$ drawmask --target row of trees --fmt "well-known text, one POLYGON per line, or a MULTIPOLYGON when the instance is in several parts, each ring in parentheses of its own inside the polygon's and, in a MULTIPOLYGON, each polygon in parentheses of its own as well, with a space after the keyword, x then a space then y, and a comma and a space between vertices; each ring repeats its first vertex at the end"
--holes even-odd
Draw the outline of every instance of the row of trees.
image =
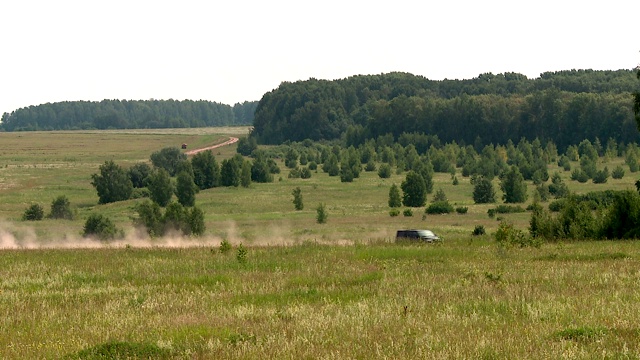
POLYGON ((396 140, 403 133, 420 133, 437 134, 442 141, 470 144, 506 143, 510 139, 526 138, 531 141, 536 138, 546 141, 552 140, 561 150, 584 139, 611 138, 617 141, 632 142, 637 140, 637 131, 631 110, 633 101, 628 94, 636 88, 633 72, 629 70, 613 71, 578 71, 546 73, 537 79, 529 79, 519 74, 483 74, 472 80, 455 80, 433 81, 406 73, 359 76, 333 81, 311 79, 292 83, 282 83, 279 88, 264 95, 256 109, 253 135, 259 143, 272 144, 294 141, 349 138, 347 145, 358 145, 369 139, 389 134, 396 140))
POLYGON ((104 100, 99 102, 85 101, 73 101, 50 103, 22 108, 2 115, 0 126, 0 130, 7 131, 34 130, 112 129, 151 128, 175 128, 217 126, 240 125, 252 125, 257 102, 249 102, 237 103, 233 106, 204 100, 195 101, 189 100, 180 101, 176 100, 104 100))

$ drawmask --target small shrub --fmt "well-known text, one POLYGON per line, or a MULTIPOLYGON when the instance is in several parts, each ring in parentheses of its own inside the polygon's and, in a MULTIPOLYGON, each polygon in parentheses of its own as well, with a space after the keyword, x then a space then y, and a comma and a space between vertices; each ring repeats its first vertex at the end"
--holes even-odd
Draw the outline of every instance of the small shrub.
POLYGON ((394 208, 389 211, 389 215, 392 217, 395 217, 399 215, 400 214, 400 210, 396 208, 394 208))
POLYGON ((521 213, 526 211, 525 209, 520 206, 506 205, 498 205, 495 209, 496 213, 502 214, 509 213, 521 213))
POLYGON ((308 168, 310 170, 315 170, 313 171, 317 170, 317 166, 318 166, 316 162, 315 161, 311 161, 310 163, 309 161, 308 168))
POLYGON ((44 217, 44 211, 43 207, 39 204, 33 204, 28 208, 26 209, 23 215, 22 219, 25 221, 38 221, 43 219, 44 217))
POLYGON ((372 172, 376 170, 376 166, 374 161, 372 160, 369 160, 365 166, 365 171, 368 172, 372 172))
POLYGON ((231 251, 232 247, 230 243, 227 239, 223 239, 221 243, 220 242, 219 251, 220 253, 225 254, 231 251))
POLYGON ((443 189, 438 189, 435 194, 433 200, 435 202, 443 202, 447 201, 447 198, 445 192, 444 193, 443 189))
POLYGON ((483 225, 476 225, 472 233, 473 236, 478 236, 485 235, 486 233, 485 229, 483 225))
POLYGON ((411 208, 408 208, 403 210, 403 216, 408 217, 409 217, 413 216, 413 212, 411 208))
POLYGON ((459 185, 459 181, 456 175, 455 177, 454 175, 452 183, 455 187, 455 185, 459 185))
POLYGON ((107 217, 100 214, 91 214, 87 219, 84 226, 83 231, 83 237, 94 237, 100 240, 111 240, 116 238, 120 238, 124 237, 124 232, 116 228, 115 224, 107 217))
POLYGON ((494 236, 495 239, 498 244, 503 247, 517 246, 522 247, 520 248, 529 246, 538 247, 541 245, 539 240, 535 239, 527 234, 521 230, 517 229, 511 224, 505 222, 501 222, 494 236))
POLYGON ((378 170, 378 176, 381 178, 390 178, 391 176, 391 167, 390 165, 385 163, 385 164, 380 165, 379 169, 378 170))
POLYGON ((248 253, 245 247, 241 244, 240 244, 237 249, 236 256, 237 261, 242 264, 245 264, 247 260, 247 255, 248 253))
POLYGON ((496 209, 492 208, 493 209, 488 209, 487 212, 488 217, 493 219, 494 218, 496 213, 496 209))
POLYGON ((596 171, 596 172, 592 180, 593 184, 601 184, 606 183, 609 176, 609 172, 607 167, 606 167, 602 170, 596 171))
POLYGON ((455 209, 458 214, 466 214, 468 211, 468 207, 456 207, 456 209, 455 209))
POLYGON ((148 188, 144 187, 142 188, 134 188, 131 195, 131 199, 149 198, 150 196, 150 192, 148 188))
POLYGON ((312 177, 312 173, 310 169, 305 167, 306 168, 302 168, 300 172, 300 178, 303 179, 308 179, 312 177))
POLYGON ((589 180, 589 176, 586 172, 581 169, 574 169, 571 174, 571 180, 577 181, 581 183, 585 183, 589 180))
POLYGON ((326 223, 328 215, 326 210, 326 206, 322 203, 320 203, 316 209, 317 213, 316 219, 317 223, 322 224, 326 223))
POLYGON ((297 167, 293 168, 292 168, 288 175, 288 178, 293 179, 301 178, 301 170, 297 167))
POLYGON ((454 211, 453 206, 447 201, 437 201, 439 202, 434 202, 429 205, 425 210, 425 213, 430 214, 445 214, 450 213, 454 211))
POLYGON ((127 342, 111 341, 93 347, 81 350, 66 358, 75 359, 169 359, 175 356, 170 349, 163 348, 151 343, 137 343, 127 342))
POLYGON ((611 177, 614 179, 621 179, 624 177, 625 173, 623 167, 618 165, 613 171, 612 170, 611 177))
POLYGON ((71 210, 70 203, 66 196, 62 195, 52 201, 51 207, 51 211, 48 217, 54 219, 62 219, 73 220, 73 214, 71 210))

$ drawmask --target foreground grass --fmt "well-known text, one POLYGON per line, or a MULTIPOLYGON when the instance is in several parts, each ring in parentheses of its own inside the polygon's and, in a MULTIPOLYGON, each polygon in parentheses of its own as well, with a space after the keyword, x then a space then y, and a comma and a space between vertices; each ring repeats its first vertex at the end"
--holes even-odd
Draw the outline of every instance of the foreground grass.
POLYGON ((287 247, 249 247, 244 264, 236 259, 236 249, 222 255, 215 246, 183 249, 20 250, 3 251, 0 261, 0 325, 4 335, 0 339, 0 358, 90 358, 99 354, 126 354, 133 357, 174 358, 481 358, 493 359, 640 358, 640 319, 639 266, 640 248, 636 242, 594 242, 544 246, 540 249, 498 249, 490 238, 450 240, 439 246, 415 246, 384 243, 343 246, 327 246, 310 243, 287 247))

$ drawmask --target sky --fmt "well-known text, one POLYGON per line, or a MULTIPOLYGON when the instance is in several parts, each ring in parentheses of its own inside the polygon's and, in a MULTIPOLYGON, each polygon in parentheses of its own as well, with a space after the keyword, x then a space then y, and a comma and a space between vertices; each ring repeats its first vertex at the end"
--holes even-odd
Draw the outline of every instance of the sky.
POLYGON ((518 72, 534 79, 546 71, 581 69, 607 70, 632 69, 640 64, 639 0, 595 2, 560 0, 519 1, 479 0, 314 1, 264 0, 205 1, 123 0, 100 1, 74 0, 3 0, 0 4, 0 114, 20 108, 49 102, 114 99, 145 100, 150 99, 209 100, 227 104, 257 100, 283 82, 310 79, 338 79, 360 74, 377 74, 395 71, 407 72, 435 80, 473 78, 482 73, 518 72))

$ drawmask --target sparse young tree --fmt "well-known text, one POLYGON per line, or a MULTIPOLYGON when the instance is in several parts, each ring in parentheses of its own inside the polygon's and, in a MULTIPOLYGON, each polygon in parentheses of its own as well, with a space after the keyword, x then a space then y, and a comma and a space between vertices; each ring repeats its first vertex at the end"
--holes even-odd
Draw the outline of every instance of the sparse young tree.
POLYGON ((320 203, 316 209, 317 214, 316 219, 317 223, 322 224, 326 223, 328 215, 326 209, 326 207, 324 203, 320 203))
POLYGON ((524 179, 522 175, 516 166, 512 166, 509 170, 505 172, 501 178, 501 183, 500 185, 503 192, 503 200, 507 203, 521 203, 526 201, 528 196, 527 191, 527 187, 524 179))
POLYGON ((388 203, 389 207, 394 208, 398 208, 402 206, 402 203, 400 191, 397 185, 396 184, 392 184, 389 191, 389 198, 388 203))
POLYGON ((304 208, 302 195, 300 187, 296 187, 292 192, 293 198, 293 202, 295 209, 296 210, 300 211, 304 208))
POLYGON ((252 175, 252 165, 250 161, 246 160, 245 159, 242 163, 241 170, 241 175, 240 182, 242 187, 247 188, 251 185, 252 175))

